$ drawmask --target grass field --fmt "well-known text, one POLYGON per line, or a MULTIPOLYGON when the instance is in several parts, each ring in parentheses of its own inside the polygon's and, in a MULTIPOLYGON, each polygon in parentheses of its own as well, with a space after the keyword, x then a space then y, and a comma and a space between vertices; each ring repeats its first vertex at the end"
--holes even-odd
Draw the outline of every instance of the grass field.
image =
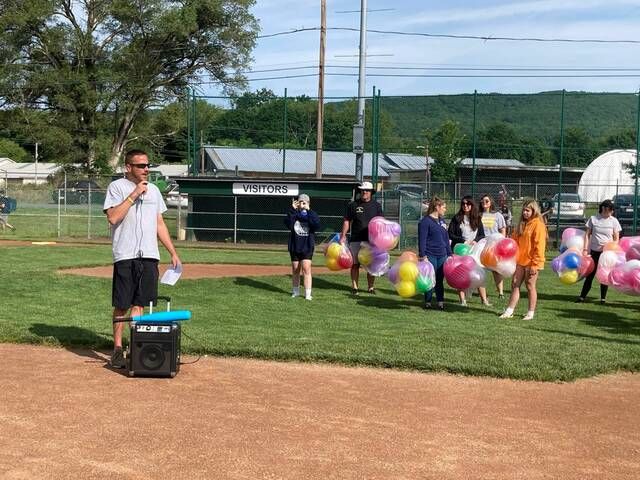
MULTIPOLYGON (((423 311, 419 297, 404 302, 397 296, 386 278, 378 279, 378 295, 349 296, 347 275, 327 275, 314 277, 314 301, 289 298, 290 280, 287 276, 182 280, 175 287, 161 286, 159 293, 172 296, 174 309, 192 309, 195 318, 184 326, 183 352, 284 360, 324 362, 524 379, 563 381, 621 370, 640 371, 640 304, 637 298, 611 292, 606 307, 593 303, 573 304, 580 285, 569 287, 560 284, 547 268, 540 277, 540 304, 535 321, 500 320, 497 315, 503 306, 494 296, 495 307, 481 307, 476 296, 467 309, 457 306, 455 292, 447 290, 447 312, 423 311)), ((111 280, 58 274, 59 268, 110 264, 109 245, 85 246, 40 246, 0 247, 3 263, 0 278, 2 297, 0 341, 111 349, 110 298, 111 280)), ((179 251, 184 262, 267 264, 288 264, 288 255, 283 251, 244 251, 183 248, 179 251)), ((524 313, 526 305, 521 303, 517 313, 524 313)), ((323 258, 317 255, 315 263, 319 265, 323 258)))

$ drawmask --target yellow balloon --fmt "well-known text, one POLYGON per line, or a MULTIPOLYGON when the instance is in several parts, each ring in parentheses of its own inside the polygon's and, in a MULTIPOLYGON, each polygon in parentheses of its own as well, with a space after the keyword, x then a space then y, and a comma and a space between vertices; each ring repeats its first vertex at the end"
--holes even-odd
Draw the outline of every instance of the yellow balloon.
POLYGON ((337 259, 339 256, 341 252, 341 246, 340 244, 336 242, 332 242, 328 247, 326 252, 326 256, 329 258, 333 258, 337 259))
POLYGON ((338 262, 338 259, 334 258, 326 257, 325 263, 326 267, 333 271, 337 271, 342 269, 341 268, 338 262))
POLYGON ((561 282, 564 284, 569 285, 573 284, 577 282, 579 278, 579 274, 577 270, 575 269, 570 269, 572 270, 567 270, 561 273, 559 277, 561 282))
POLYGON ((371 251, 369 248, 363 247, 359 250, 358 255, 358 263, 364 266, 368 266, 372 261, 372 256, 371 251))
POLYGON ((414 283, 418 276, 419 272, 417 265, 411 261, 406 260, 400 266, 398 270, 398 275, 400 280, 414 283))
POLYGON ((396 286, 396 290, 399 295, 403 298, 408 298, 412 297, 416 295, 416 289, 415 282, 407 281, 400 281, 396 286))

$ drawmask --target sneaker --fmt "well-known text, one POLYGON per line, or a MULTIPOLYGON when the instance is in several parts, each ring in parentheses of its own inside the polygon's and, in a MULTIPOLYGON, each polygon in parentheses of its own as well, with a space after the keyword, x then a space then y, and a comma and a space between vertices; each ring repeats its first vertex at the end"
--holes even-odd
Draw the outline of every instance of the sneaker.
POLYGON ((305 300, 311 301, 313 298, 312 296, 305 296, 305 300))
POLYGON ((299 296, 299 293, 292 293, 291 296, 291 298, 295 298, 299 296))
POLYGON ((583 303, 585 302, 585 298, 581 297, 578 297, 575 301, 574 303, 583 303))
POLYGON ((466 301, 467 300, 463 300, 459 302, 459 305, 463 307, 468 307, 468 305, 466 301))
POLYGON ((430 303, 424 303, 423 305, 423 309, 428 310, 432 309, 432 304, 430 303))
POLYGON ((372 287, 368 289, 368 293, 374 295, 376 294, 375 288, 372 287))
POLYGON ((487 307, 491 307, 494 305, 492 304, 487 300, 484 300, 483 299, 482 304, 487 307))
POLYGON ((126 366, 123 350, 122 348, 115 348, 112 354, 110 363, 112 368, 125 368, 126 366))
POLYGON ((440 311, 444 311, 445 310, 444 303, 440 302, 438 304, 438 308, 440 311))
POLYGON ((351 294, 355 296, 359 295, 359 292, 357 288, 352 288, 351 290, 351 294))
POLYGON ((600 299, 600 304, 602 305, 606 304, 606 299, 600 299))
POLYGON ((513 317, 513 312, 510 313, 505 311, 499 317, 499 318, 504 319, 508 319, 513 317))
POLYGON ((532 312, 528 312, 527 314, 523 316, 523 320, 533 320, 534 318, 534 313, 532 312))
POLYGON ((499 293, 498 298, 502 300, 504 300, 504 298, 505 298, 503 293, 499 293))

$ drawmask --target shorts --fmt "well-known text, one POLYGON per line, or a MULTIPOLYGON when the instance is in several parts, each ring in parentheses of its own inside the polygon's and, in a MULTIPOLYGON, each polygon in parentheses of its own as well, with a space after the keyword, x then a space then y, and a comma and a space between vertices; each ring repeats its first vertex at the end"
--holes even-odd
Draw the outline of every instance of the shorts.
POLYGON ((155 259, 143 259, 137 259, 123 260, 115 263, 113 268, 112 289, 112 306, 116 308, 124 310, 128 309, 132 306, 147 306, 151 301, 155 302, 157 298, 159 273, 158 268, 159 261, 155 259))
POLYGON ((354 265, 359 265, 358 258, 358 254, 360 250, 362 241, 358 241, 356 242, 350 242, 349 244, 349 248, 352 255, 354 265))
POLYGON ((293 261, 312 260, 313 252, 308 253, 294 252, 290 252, 290 258, 293 263, 293 261))

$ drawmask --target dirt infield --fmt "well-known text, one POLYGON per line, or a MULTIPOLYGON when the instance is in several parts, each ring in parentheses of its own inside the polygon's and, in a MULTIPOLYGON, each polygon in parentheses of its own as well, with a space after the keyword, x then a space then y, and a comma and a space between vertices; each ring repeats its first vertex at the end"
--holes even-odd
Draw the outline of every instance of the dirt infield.
POLYGON ((561 384, 470 378, 369 369, 232 359, 207 358, 184 366, 174 379, 132 379, 106 367, 106 354, 99 352, 1 344, 0 355, 5 365, 0 376, 0 478, 139 479, 517 479, 640 479, 640 375, 620 374, 561 384))
MULTIPOLYGON (((240 264, 202 264, 191 263, 183 265, 182 279, 217 278, 223 277, 254 276, 285 275, 291 274, 291 266, 285 266, 254 265, 240 264)), ((60 273, 77 275, 94 276, 106 278, 112 278, 113 267, 110 265, 96 267, 67 269, 59 270, 60 273)), ((337 272, 331 271, 325 267, 313 267, 314 274, 319 274, 338 273, 346 274, 346 270, 337 272)), ((164 264, 159 267, 161 276, 165 272, 169 265, 164 264)))

